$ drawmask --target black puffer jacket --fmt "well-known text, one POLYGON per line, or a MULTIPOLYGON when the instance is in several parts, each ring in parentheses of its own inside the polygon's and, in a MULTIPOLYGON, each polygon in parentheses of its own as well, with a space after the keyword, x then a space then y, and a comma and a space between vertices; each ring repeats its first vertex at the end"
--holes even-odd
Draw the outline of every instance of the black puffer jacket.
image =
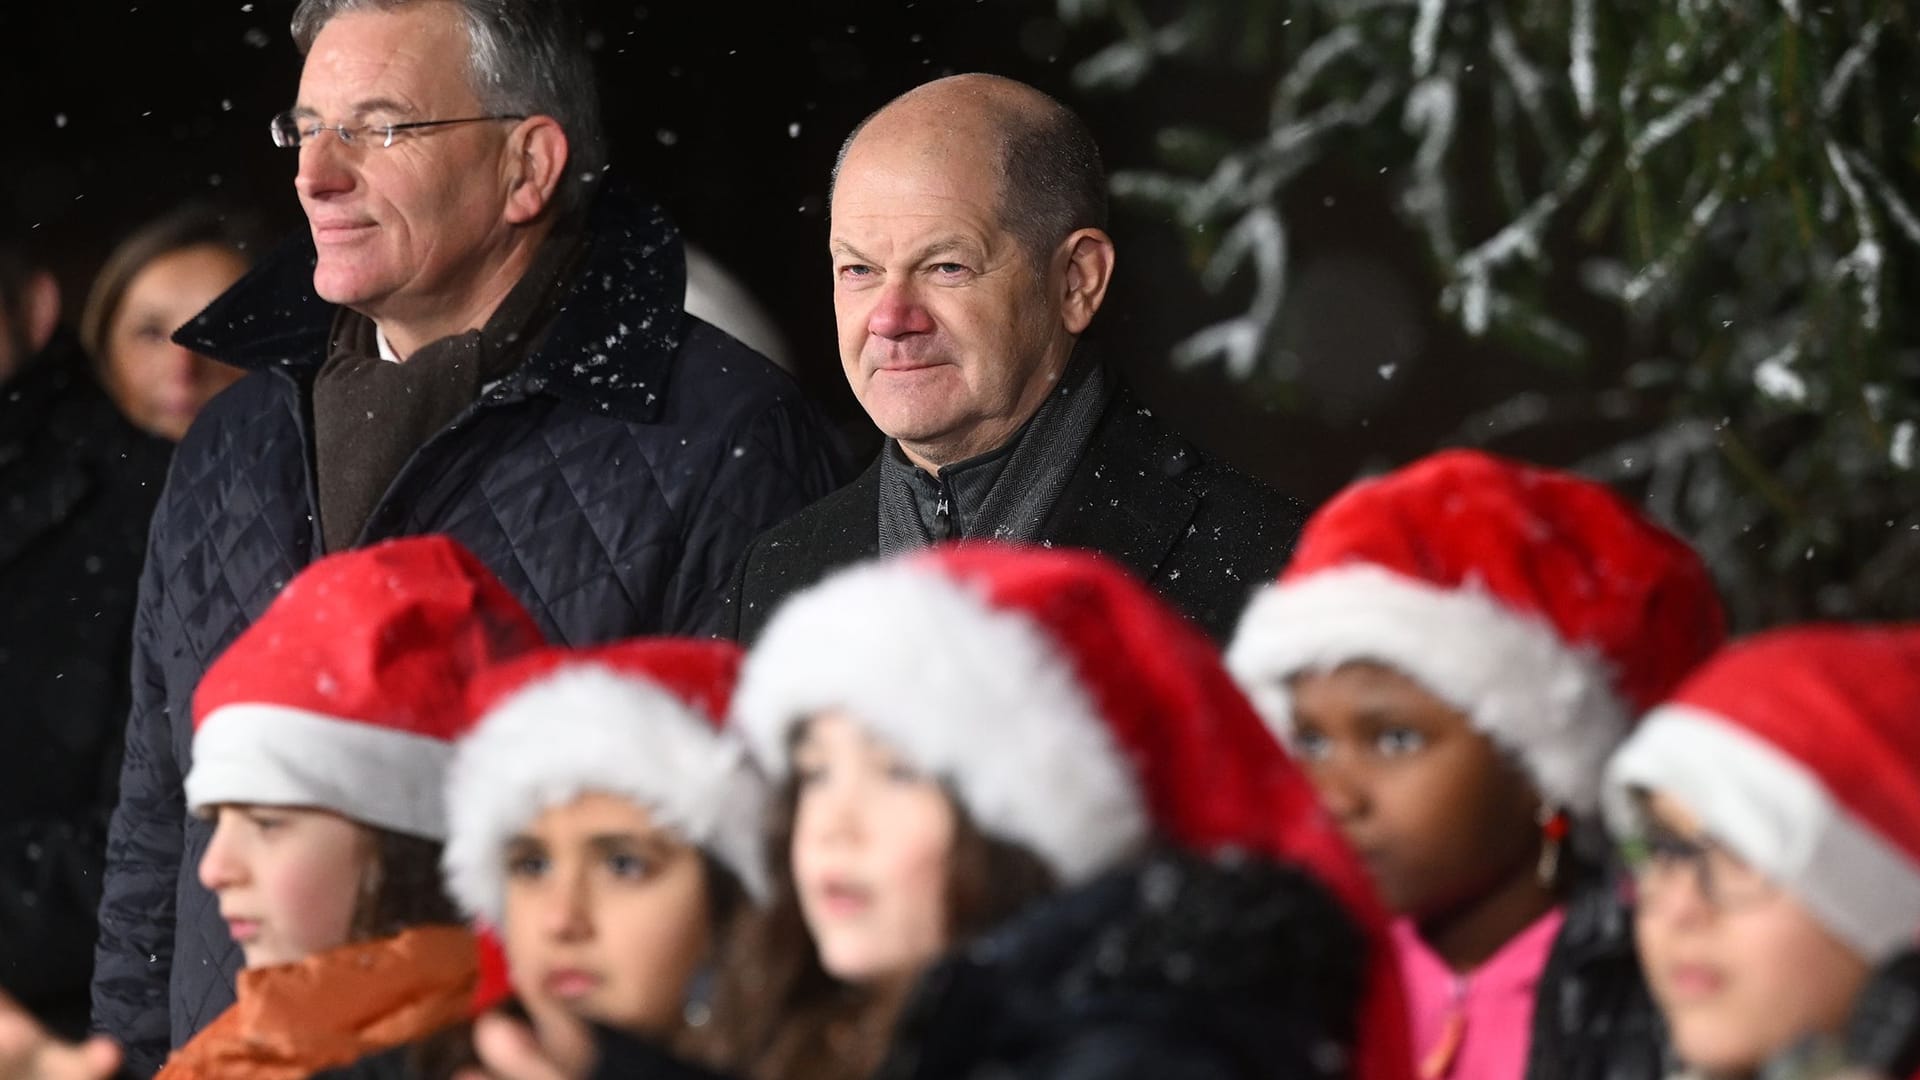
MULTIPOLYGON (((650 632, 705 633, 740 554, 755 535, 831 489, 836 474, 827 429, 787 376, 758 354, 681 310, 685 274, 676 231, 658 212, 606 191, 588 221, 589 247, 550 327, 522 365, 413 454, 370 515, 358 543, 431 532, 450 533, 500 575, 554 641, 576 645, 650 632)), ((94 987, 95 1025, 122 1040, 135 1069, 146 1071, 228 1005, 240 957, 195 871, 211 827, 185 815, 181 784, 190 764, 191 693, 208 664, 320 550, 311 467, 310 393, 334 311, 311 292, 312 249, 296 247, 271 259, 180 332, 184 345, 255 372, 214 400, 180 446, 155 521, 141 587, 134 642, 134 690, 120 800, 112 822, 94 987)))
POLYGON ((1567 902, 1564 920, 1538 984, 1527 1071, 1528 1080, 1662 1080, 1676 1068, 1668 1053, 1664 1022, 1646 986, 1635 947, 1632 912, 1620 891, 1597 874, 1567 902))
POLYGON ((77 348, 64 335, 0 389, 0 704, 8 750, 0 767, 0 985, 64 1035, 84 1032, 107 817, 112 809, 127 707, 128 645, 148 521, 163 483, 170 446, 129 426, 89 375, 77 348))
POLYGON ((1364 938, 1329 893, 1302 874, 1262 861, 1227 864, 1167 853, 1039 905, 935 967, 916 988, 877 1080, 1293 1080, 1345 1077, 1366 960, 1364 938))

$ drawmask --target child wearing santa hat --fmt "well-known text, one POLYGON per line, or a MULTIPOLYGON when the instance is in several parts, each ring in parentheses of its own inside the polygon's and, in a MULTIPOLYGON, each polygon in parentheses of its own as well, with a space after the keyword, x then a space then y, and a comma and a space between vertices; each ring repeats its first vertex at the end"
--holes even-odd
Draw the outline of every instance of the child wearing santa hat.
POLYGON ((456 1023, 470 1013, 477 975, 475 942, 439 884, 437 862, 447 823, 441 797, 442 775, 466 716, 464 693, 474 672, 541 644, 539 632, 525 611, 472 555, 444 536, 394 541, 322 559, 303 571, 211 667, 195 691, 193 763, 184 783, 188 808, 217 822, 198 869, 245 957, 235 1004, 177 1052, 159 1074, 167 1080, 302 1078, 456 1023))
MULTIPOLYGON (((731 1064, 706 1032, 713 1025, 710 972, 735 920, 766 892, 761 831, 766 785, 723 722, 743 653, 732 643, 657 637, 592 648, 538 650, 485 674, 474 683, 475 728, 459 742, 446 786, 450 831, 443 862, 449 890, 469 914, 500 932, 511 988, 544 1052, 573 1075, 613 1047, 640 1056, 647 1046, 721 1067, 731 1064), (597 1052, 584 1040, 583 1019, 630 1038, 601 1040, 597 1052)), ((665 1059, 647 1075, 689 1072, 665 1059)), ((624 1076, 640 1070, 599 1060, 600 1069, 624 1076)))
POLYGON ((1912 1027, 1915 1021, 1911 970, 1903 1007, 1860 1014, 1872 969, 1914 949, 1920 918, 1920 623, 1895 626, 1812 626, 1773 631, 1733 645, 1699 670, 1621 746, 1605 773, 1607 818, 1629 853, 1637 887, 1636 932, 1645 970, 1682 1060, 1701 1077, 1826 1076, 1841 1066, 1881 1073, 1911 1070, 1912 1027), (1846 1038, 1849 1015, 1866 1020, 1854 1041, 1846 1038))
POLYGON ((1424 1080, 1517 1080, 1528 1073, 1561 1077, 1658 1077, 1664 1066, 1656 1019, 1634 965, 1621 905, 1599 868, 1598 798, 1603 764, 1632 721, 1723 640, 1723 615, 1705 568, 1693 552, 1598 483, 1477 452, 1456 449, 1342 491, 1310 519, 1280 580, 1252 600, 1228 652, 1228 665, 1310 776, 1399 918, 1393 929, 1409 996, 1418 1070, 1424 1080))
POLYGON ((1383 919, 1361 867, 1201 635, 1113 564, 1088 553, 963 544, 851 568, 796 596, 773 619, 748 659, 734 711, 757 759, 785 784, 775 803, 773 904, 723 982, 722 998, 737 994, 735 1044, 758 1080, 1113 1075, 1406 1078, 1404 1012, 1383 919))

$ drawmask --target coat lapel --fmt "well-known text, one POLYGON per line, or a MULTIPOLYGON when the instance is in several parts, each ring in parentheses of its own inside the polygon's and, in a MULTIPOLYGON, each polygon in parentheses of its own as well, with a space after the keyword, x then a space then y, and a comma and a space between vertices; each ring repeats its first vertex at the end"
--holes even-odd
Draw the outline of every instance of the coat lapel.
POLYGON ((805 540, 811 559, 823 566, 836 567, 876 557, 879 549, 878 530, 878 504, 880 460, 877 455, 872 464, 856 479, 823 499, 820 505, 822 512, 816 518, 821 527, 813 531, 805 540))
POLYGON ((1152 580, 1197 514, 1199 498, 1170 479, 1198 461, 1194 450, 1164 437, 1147 412, 1128 391, 1118 389, 1063 498, 1051 514, 1044 536, 1049 543, 1100 550, 1122 562, 1143 580, 1152 580))

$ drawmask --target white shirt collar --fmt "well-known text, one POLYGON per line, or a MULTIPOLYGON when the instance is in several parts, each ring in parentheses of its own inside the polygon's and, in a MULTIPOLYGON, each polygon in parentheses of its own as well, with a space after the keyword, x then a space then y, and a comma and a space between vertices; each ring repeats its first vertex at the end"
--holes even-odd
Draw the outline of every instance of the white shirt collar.
POLYGON ((390 344, 383 330, 376 323, 376 342, 378 353, 381 359, 389 362, 398 363, 402 362, 402 358, 397 354, 390 344))

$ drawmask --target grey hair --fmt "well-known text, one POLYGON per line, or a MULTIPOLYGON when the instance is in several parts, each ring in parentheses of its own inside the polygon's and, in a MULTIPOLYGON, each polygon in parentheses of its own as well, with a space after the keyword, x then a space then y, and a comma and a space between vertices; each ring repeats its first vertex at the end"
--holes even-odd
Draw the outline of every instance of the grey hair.
MULTIPOLYGON (((1025 110, 988 98, 982 106, 992 110, 999 141, 996 160, 1000 189, 999 209, 1002 222, 1042 266, 1052 250, 1074 232, 1084 228, 1107 229, 1109 218, 1107 179, 1099 147, 1083 119, 1065 104, 1025 84, 1015 84, 1028 100, 1025 110)), ((910 91, 863 119, 842 143, 831 171, 829 202, 845 160, 858 137, 877 116, 914 91, 910 91)))
POLYGON ((550 116, 558 121, 569 142, 569 161, 557 194, 563 211, 581 206, 607 166, 607 148, 592 60, 582 32, 570 15, 571 5, 555 0, 300 0, 290 24, 299 53, 306 56, 324 26, 338 15, 359 11, 390 11, 421 2, 448 2, 459 12, 469 43, 467 82, 488 113, 550 116))

